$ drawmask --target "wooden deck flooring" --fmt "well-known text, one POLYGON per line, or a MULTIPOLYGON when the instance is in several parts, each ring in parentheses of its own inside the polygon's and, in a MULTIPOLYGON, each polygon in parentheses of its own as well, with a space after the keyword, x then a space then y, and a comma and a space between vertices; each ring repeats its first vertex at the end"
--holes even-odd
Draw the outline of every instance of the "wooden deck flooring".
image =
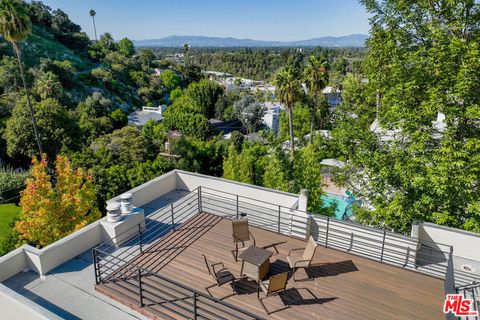
MULTIPOLYGON (((251 282, 243 279, 238 283, 236 295, 223 300, 266 318, 277 319, 442 319, 443 289, 443 281, 430 277, 331 249, 318 247, 309 275, 314 277, 314 281, 295 282, 289 278, 287 290, 282 296, 269 298, 264 302, 270 311, 288 305, 288 309, 267 316, 256 298, 256 286, 251 282)), ((206 254, 211 260, 222 262, 235 276, 239 275, 241 263, 235 262, 230 252, 233 248, 231 232, 231 222, 218 216, 202 213, 183 225, 182 228, 159 240, 133 261, 135 263, 197 290, 206 292, 204 288, 214 282, 207 273, 202 254, 206 254)), ((271 257, 271 270, 273 274, 289 270, 286 258, 289 249, 306 246, 304 241, 281 235, 261 229, 250 227, 258 246, 282 242, 278 247, 280 253, 271 257)), ((107 283, 96 286, 97 290, 153 318, 164 319, 153 307, 137 308, 134 294, 122 292, 107 283)), ((229 284, 211 290, 212 294, 219 298, 233 292, 229 284)), ((299 278, 307 275, 300 269, 297 274, 299 278)))

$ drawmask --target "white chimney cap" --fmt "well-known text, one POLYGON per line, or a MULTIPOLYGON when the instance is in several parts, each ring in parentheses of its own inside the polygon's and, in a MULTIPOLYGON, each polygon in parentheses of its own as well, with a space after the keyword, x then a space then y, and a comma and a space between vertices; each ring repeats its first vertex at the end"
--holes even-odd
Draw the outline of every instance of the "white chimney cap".
POLYGON ((106 207, 107 211, 115 211, 120 209, 120 203, 116 202, 108 202, 106 207))
POLYGON ((127 193, 122 194, 120 197, 121 200, 127 200, 132 198, 133 197, 132 193, 127 192, 127 193))

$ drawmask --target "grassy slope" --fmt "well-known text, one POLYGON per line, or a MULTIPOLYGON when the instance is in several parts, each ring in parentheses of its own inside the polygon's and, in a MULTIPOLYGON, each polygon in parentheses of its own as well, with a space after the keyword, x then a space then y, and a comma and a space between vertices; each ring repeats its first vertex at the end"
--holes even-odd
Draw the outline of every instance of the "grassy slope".
POLYGON ((69 60, 79 70, 88 68, 91 63, 87 60, 82 58, 74 52, 58 42, 47 39, 35 34, 30 34, 23 47, 23 54, 28 65, 29 64, 37 64, 39 59, 42 57, 49 58, 55 60, 69 60))
POLYGON ((2 241, 8 233, 10 233, 11 228, 9 224, 17 217, 19 216, 20 212, 20 207, 17 206, 13 203, 9 203, 5 204, 0 204, 0 241, 2 241))

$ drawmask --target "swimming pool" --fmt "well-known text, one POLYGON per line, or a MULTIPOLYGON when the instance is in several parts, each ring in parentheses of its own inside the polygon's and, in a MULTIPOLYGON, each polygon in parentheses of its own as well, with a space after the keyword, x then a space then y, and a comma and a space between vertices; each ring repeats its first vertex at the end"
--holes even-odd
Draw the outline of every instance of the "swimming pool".
POLYGON ((335 201, 337 203, 337 207, 335 213, 335 218, 339 220, 343 220, 344 212, 349 217, 353 216, 352 204, 356 201, 355 197, 351 196, 347 197, 348 196, 341 196, 327 193, 321 197, 323 202, 322 207, 326 208, 332 206, 335 201))

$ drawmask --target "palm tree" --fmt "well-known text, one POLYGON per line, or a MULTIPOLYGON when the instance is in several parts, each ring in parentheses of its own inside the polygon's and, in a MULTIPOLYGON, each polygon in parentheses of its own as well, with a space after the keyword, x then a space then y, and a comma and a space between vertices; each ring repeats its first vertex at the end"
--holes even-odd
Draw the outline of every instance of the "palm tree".
MULTIPOLYGON (((303 74, 306 84, 308 92, 312 99, 312 110, 310 130, 310 143, 313 143, 313 136, 315 121, 317 103, 317 99, 319 95, 328 83, 329 78, 328 73, 328 62, 326 59, 317 57, 312 55, 310 57, 303 74)), ((324 127, 323 126, 323 120, 321 116, 320 121, 320 128, 324 127)))
POLYGON ((276 89, 275 93, 280 102, 284 105, 289 118, 290 147, 292 159, 294 154, 294 142, 293 119, 293 108, 295 103, 301 95, 301 83, 292 67, 285 67, 278 72, 275 77, 274 84, 276 85, 276 89))
POLYGON ((63 88, 58 78, 54 73, 49 71, 44 74, 36 81, 33 91, 37 93, 43 100, 51 97, 58 98, 62 93, 63 88))
POLYGON ((184 57, 185 63, 186 64, 188 64, 187 57, 188 59, 188 54, 190 47, 186 42, 185 44, 183 44, 184 57))
POLYGON ((94 29, 95 41, 98 41, 97 37, 96 26, 95 21, 95 17, 96 13, 95 10, 91 9, 89 13, 92 18, 93 22, 94 29))
POLYGON ((38 146, 40 158, 43 153, 42 145, 39 136, 33 107, 30 100, 25 74, 22 62, 22 57, 21 53, 20 42, 26 39, 31 30, 31 24, 24 3, 19 0, 1 0, 0 9, 0 32, 6 40, 11 43, 15 54, 19 64, 20 73, 22 80, 25 92, 27 104, 29 108, 35 136, 38 146))

